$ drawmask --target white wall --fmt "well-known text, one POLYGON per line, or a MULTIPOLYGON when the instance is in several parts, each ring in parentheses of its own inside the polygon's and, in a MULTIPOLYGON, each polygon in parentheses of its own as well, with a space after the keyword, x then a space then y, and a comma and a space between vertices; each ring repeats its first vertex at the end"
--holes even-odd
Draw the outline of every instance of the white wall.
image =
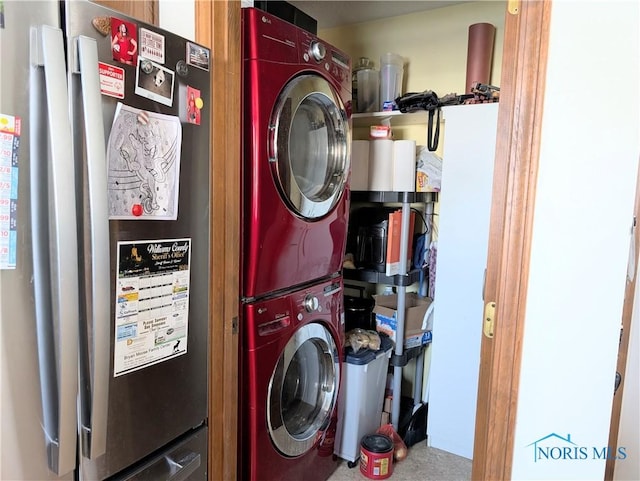
POLYGON ((159 26, 165 29, 188 39, 195 40, 195 4, 194 0, 159 0, 159 26))
MULTIPOLYGON (((619 460, 615 462, 614 481, 631 480, 640 480, 640 412, 640 285, 637 277, 640 273, 640 269, 637 270, 636 277, 636 290, 634 300, 634 307, 632 317, 626 370, 622 387, 622 403, 617 446, 626 446, 630 460, 619 460)), ((617 395, 621 395, 619 390, 617 395)))
MULTIPOLYGON (((639 93, 640 79, 638 74, 640 7, 635 1, 601 1, 587 2, 555 1, 552 5, 549 54, 543 117, 540 162, 535 205, 529 281, 512 474, 513 479, 562 480, 603 479, 606 460, 594 458, 594 448, 601 450, 607 446, 617 357, 639 152, 639 93), (533 443, 551 434, 571 438, 572 445, 553 436, 539 446, 569 448, 566 453, 577 459, 536 459, 533 443)), ((564 451, 549 451, 553 457, 564 451)), ((635 462, 629 457, 623 462, 635 462)), ((637 450, 633 455, 637 464, 637 450)))

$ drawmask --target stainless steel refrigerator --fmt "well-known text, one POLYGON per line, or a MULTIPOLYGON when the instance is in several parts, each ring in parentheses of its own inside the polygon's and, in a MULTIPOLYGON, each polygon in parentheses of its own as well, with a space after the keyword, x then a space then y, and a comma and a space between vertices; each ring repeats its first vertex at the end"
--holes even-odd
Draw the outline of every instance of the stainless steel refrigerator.
POLYGON ((86 1, 5 1, 0 1, 0 333, 1 445, 0 480, 78 479, 203 480, 207 478, 207 428, 209 284, 209 168, 210 50, 156 27, 86 1))

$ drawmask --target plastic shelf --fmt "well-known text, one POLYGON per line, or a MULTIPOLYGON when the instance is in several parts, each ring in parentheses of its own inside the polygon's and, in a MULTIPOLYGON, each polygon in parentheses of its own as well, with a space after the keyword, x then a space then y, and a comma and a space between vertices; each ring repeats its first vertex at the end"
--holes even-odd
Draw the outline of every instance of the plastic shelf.
POLYGON ((383 284, 399 286, 409 286, 419 281, 421 271, 425 276, 427 272, 426 266, 420 269, 414 269, 410 271, 405 275, 400 274, 392 276, 388 276, 384 273, 369 269, 360 268, 356 269, 343 269, 343 278, 349 280, 354 280, 377 284, 383 284))
POLYGON ((392 366, 397 367, 405 367, 411 359, 413 359, 421 355, 425 347, 426 346, 417 346, 404 350, 402 355, 392 354, 389 362, 392 366))
POLYGON ((387 121, 392 125, 400 126, 405 125, 417 125, 426 124, 428 121, 428 111, 418 111, 410 113, 403 113, 398 110, 393 111, 376 112, 364 113, 356 113, 352 114, 352 125, 355 127, 369 127, 370 125, 387 121))
POLYGON ((406 192, 384 191, 351 191, 351 200, 357 202, 391 203, 429 203, 437 201, 438 192, 406 192))

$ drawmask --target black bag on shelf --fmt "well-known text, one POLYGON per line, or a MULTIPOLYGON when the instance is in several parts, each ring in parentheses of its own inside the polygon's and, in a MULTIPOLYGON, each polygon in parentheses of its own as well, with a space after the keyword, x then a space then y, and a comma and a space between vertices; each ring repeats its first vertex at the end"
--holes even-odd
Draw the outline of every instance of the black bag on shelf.
POLYGON ((402 113, 409 113, 421 110, 428 110, 428 124, 427 147, 429 151, 433 151, 437 150, 439 139, 440 115, 440 102, 436 93, 430 90, 426 90, 419 93, 408 93, 395 99, 396 104, 402 113))

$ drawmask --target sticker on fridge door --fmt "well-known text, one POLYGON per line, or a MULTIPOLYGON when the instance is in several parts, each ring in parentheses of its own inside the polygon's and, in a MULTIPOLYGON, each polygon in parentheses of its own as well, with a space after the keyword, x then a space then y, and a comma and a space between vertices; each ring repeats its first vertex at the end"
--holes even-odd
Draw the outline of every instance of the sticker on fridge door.
POLYGON ((105 37, 111 33, 111 16, 97 16, 92 18, 91 23, 95 30, 105 37))
POLYGON ((199 45, 187 41, 186 46, 186 60, 187 64, 192 65, 206 71, 210 71, 209 70, 210 53, 208 49, 199 45))
POLYGON ((201 112, 200 112, 203 107, 203 101, 200 95, 200 90, 187 86, 187 110, 186 114, 187 118, 187 122, 196 125, 200 125, 201 117, 201 112))
POLYGON ((125 72, 123 68, 118 67, 101 62, 98 62, 101 94, 121 99, 123 99, 125 95, 125 72))
POLYGON ((114 377, 145 368, 187 353, 190 283, 190 264, 191 238, 174 239, 149 240, 118 242, 117 249, 117 264, 115 320, 114 377))
POLYGON ((118 102, 107 146, 109 218, 116 219, 177 220, 180 176, 180 158, 182 134, 182 128, 179 117, 144 111, 118 102))
POLYGON ((20 142, 21 126, 21 117, 0 114, 0 269, 15 269, 17 261, 17 213, 18 191, 18 151, 20 142))
POLYGON ((135 65, 138 57, 138 48, 136 24, 113 17, 111 19, 111 31, 112 39, 111 43, 112 55, 114 60, 128 65, 135 65))
POLYGON ((164 67, 145 58, 138 57, 138 66, 136 70, 136 79, 135 94, 145 97, 168 106, 172 106, 173 102, 174 76, 174 72, 164 67))
POLYGON ((141 56, 153 61, 164 64, 165 60, 165 37, 159 33, 151 31, 141 27, 139 30, 140 56, 141 56))

